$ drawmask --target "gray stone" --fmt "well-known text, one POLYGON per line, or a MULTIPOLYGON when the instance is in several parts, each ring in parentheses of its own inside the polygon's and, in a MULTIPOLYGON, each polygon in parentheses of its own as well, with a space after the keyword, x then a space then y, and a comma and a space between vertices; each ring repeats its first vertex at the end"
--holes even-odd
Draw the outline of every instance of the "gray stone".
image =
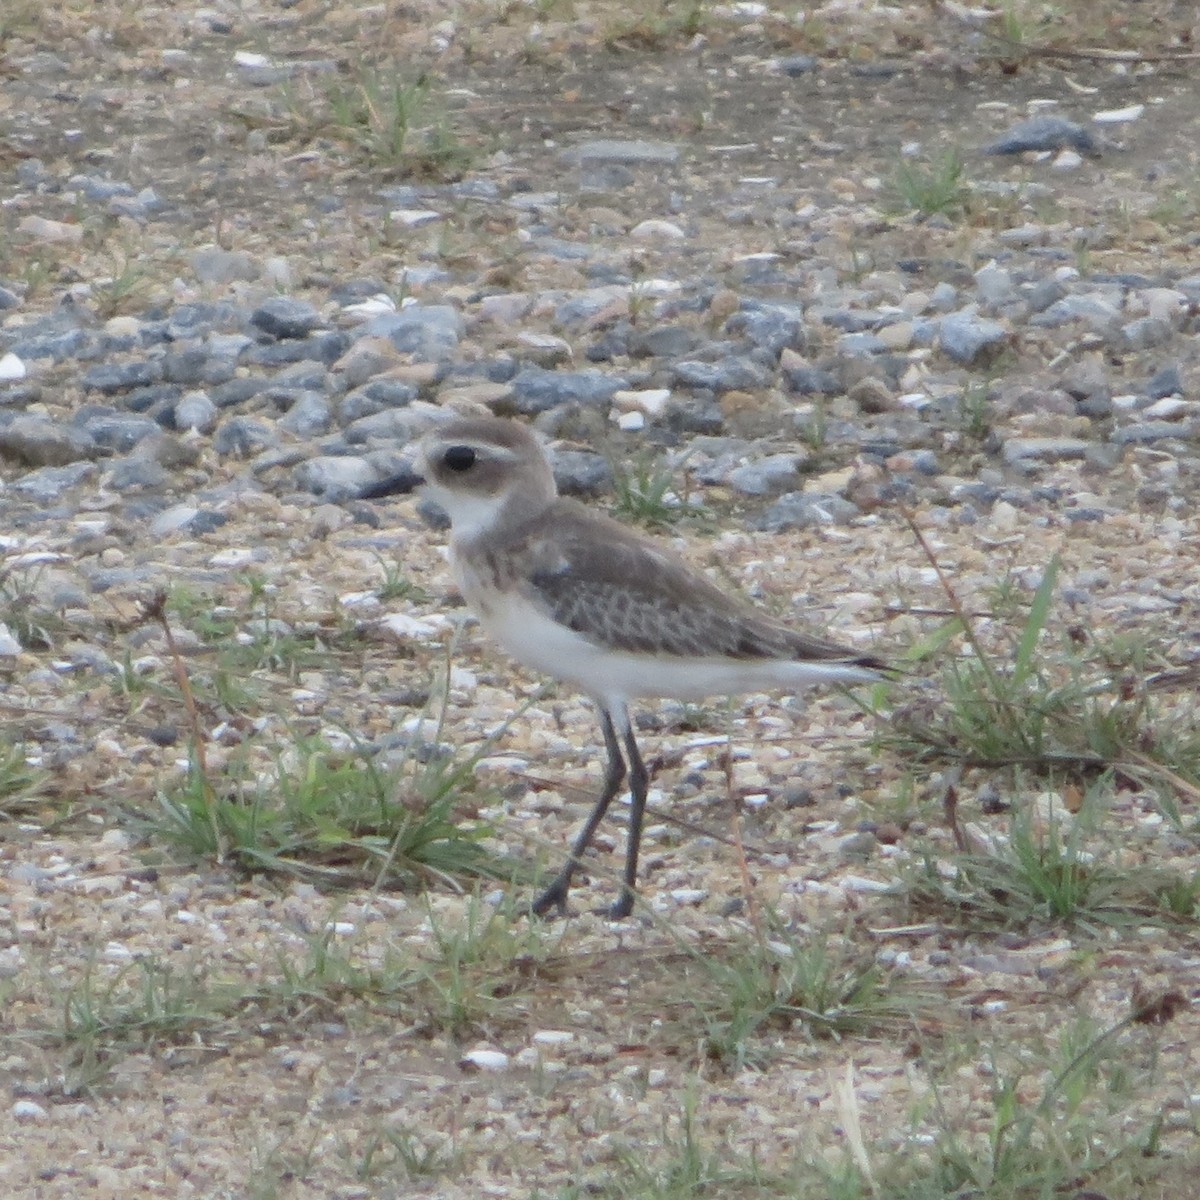
POLYGON ((629 387, 628 379, 608 374, 597 369, 585 369, 577 371, 551 371, 531 366, 520 371, 512 380, 512 403, 516 411, 524 415, 536 415, 565 404, 581 404, 588 407, 599 407, 608 403, 615 392, 629 387))
POLYGON ((1053 304, 1066 296, 1066 289, 1061 282, 1053 278, 1045 278, 1037 281, 1022 294, 1025 301, 1031 311, 1037 313, 1044 311, 1053 304))
POLYGON ((391 441, 404 445, 422 436, 433 425, 433 419, 423 406, 422 408, 386 409, 354 420, 345 427, 344 434, 346 442, 351 446, 379 440, 391 441))
POLYGON ((807 364, 784 365, 782 372, 785 384, 790 392, 801 395, 836 395, 843 390, 837 377, 830 370, 807 364))
POLYGON ((731 334, 742 334, 756 346, 778 355, 785 349, 801 350, 805 343, 805 330, 802 311, 799 307, 767 305, 756 309, 745 309, 732 315, 726 323, 726 331, 731 334))
POLYGON ((763 366, 745 356, 731 356, 714 363, 694 360, 687 360, 673 364, 670 371, 675 380, 685 386, 710 390, 718 393, 734 390, 751 390, 764 387, 770 382, 770 372, 763 366))
POLYGON ((888 348, 887 343, 874 332, 856 332, 842 335, 837 341, 837 349, 839 353, 845 356, 854 358, 871 356, 885 352, 888 348))
POLYGON ((1066 296, 1050 305, 1031 319, 1031 324, 1038 327, 1052 328, 1080 320, 1085 321, 1094 329, 1102 330, 1117 321, 1120 315, 1119 308, 1106 297, 1095 293, 1080 293, 1066 296))
POLYGON ((156 383, 163 378, 163 368, 161 362, 145 360, 122 363, 104 363, 91 368, 83 375, 81 382, 84 387, 107 394, 113 394, 156 383))
POLYGON ((156 435, 160 432, 158 424, 150 418, 103 409, 89 411, 85 409, 76 414, 72 424, 84 431, 97 445, 107 450, 122 453, 129 451, 145 438, 156 435))
POLYGON ((1146 386, 1146 395, 1151 399, 1161 399, 1175 395, 1181 395, 1184 391, 1184 384, 1179 365, 1174 363, 1160 369, 1151 377, 1146 386))
POLYGON ((171 474, 155 460, 138 456, 131 456, 114 461, 109 465, 105 481, 107 485, 115 490, 123 492, 141 489, 158 489, 166 486, 171 481, 171 474))
POLYGON ((97 448, 94 440, 86 430, 73 426, 64 426, 47 418, 20 413, 6 426, 0 428, 0 454, 31 467, 51 467, 60 466, 96 456, 97 448))
POLYGON ((725 481, 730 488, 744 495, 758 496, 775 495, 797 487, 801 479, 801 468, 804 458, 796 454, 777 454, 737 467, 727 475, 725 481))
POLYGON ((366 458, 356 456, 322 456, 307 460, 296 467, 293 473, 293 481, 296 487, 327 499, 338 500, 359 496, 367 486, 378 481, 378 471, 366 458))
POLYGON ((250 317, 250 324, 276 339, 296 339, 305 337, 322 324, 321 316, 312 304, 304 300, 286 296, 272 296, 256 308, 250 317))
POLYGON ((935 312, 948 313, 954 310, 959 305, 959 296, 958 289, 948 282, 940 281, 934 288, 930 296, 930 306, 935 312))
POLYGON ((372 319, 362 330, 363 336, 388 337, 397 350, 411 354, 419 361, 440 362, 449 359, 456 351, 463 332, 463 321, 458 311, 448 305, 414 305, 393 313, 383 314, 372 319))
POLYGON ((235 378, 209 389, 209 394, 219 408, 229 408, 243 403, 260 394, 266 385, 261 377, 247 375, 235 378))
POLYGON ((629 166, 640 165, 672 165, 678 162, 681 152, 677 145, 670 143, 636 140, 601 139, 589 142, 563 152, 562 157, 564 161, 580 164, 615 163, 629 166))
POLYGON ((211 433, 216 424, 219 409, 210 396, 202 391, 192 391, 183 396, 175 405, 172 416, 173 426, 179 430, 195 430, 202 433, 211 433))
POLYGON ((1146 349, 1164 343, 1172 336, 1172 328, 1168 321, 1159 317, 1144 317, 1125 324, 1120 331, 1127 347, 1134 350, 1146 349))
POLYGON ((778 532, 824 525, 840 525, 848 523, 860 514, 860 510, 852 503, 837 495, 826 493, 789 493, 779 498, 751 523, 753 528, 769 532, 778 532))
POLYGON ((651 357, 674 358, 691 353, 704 340, 696 330, 681 325, 667 324, 644 330, 630 330, 627 339, 627 352, 634 357, 651 357))
POLYGON ((1117 445, 1146 444, 1169 439, 1187 438, 1196 436, 1197 430, 1192 424, 1158 420, 1154 421, 1136 422, 1113 431, 1111 441, 1117 445))
POLYGON ((816 57, 805 54, 794 54, 776 60, 775 65, 782 74, 791 77, 797 77, 815 71, 819 65, 816 57))
POLYGON ((1009 335, 1007 328, 1000 323, 968 314, 951 314, 941 320, 939 332, 939 342, 942 352, 959 364, 970 366, 993 356, 1006 345, 1009 335))
POLYGON ((1008 303, 1017 297, 1017 290, 1010 272, 993 264, 990 264, 976 272, 975 277, 976 287, 982 301, 990 305, 999 305, 1008 303))
POLYGON ((59 499, 64 493, 96 474, 98 468, 91 462, 77 462, 64 466, 50 466, 30 472, 10 485, 13 490, 35 501, 43 504, 59 499))
POLYGON ((566 495, 595 496, 607 494, 613 489, 613 473, 610 464, 602 455, 590 451, 560 450, 551 454, 551 464, 555 480, 560 492, 566 495))
POLYGON ((1084 154, 1095 155, 1099 153, 1100 148, 1096 138, 1085 126, 1058 116, 1043 115, 1019 122, 994 141, 983 147, 983 153, 991 155, 1011 155, 1031 151, 1049 151, 1070 147, 1084 154))
POLYGON ((1090 443, 1082 438, 1065 437, 1025 437, 1011 438, 1004 441, 1001 452, 1004 461, 1012 465, 1031 461, 1052 462, 1081 459, 1085 455, 1090 443))
POLYGON ((259 277, 262 269, 252 255, 241 251, 231 251, 210 245, 194 251, 190 257, 190 265, 197 278, 204 283, 223 285, 237 281, 253 281, 259 277))
POLYGON ((278 444, 278 436, 271 425, 255 418, 244 416, 235 416, 225 420, 218 428, 213 439, 213 447, 218 456, 246 458, 263 450, 270 449, 278 444))
MULTIPOLYGON (((207 347, 200 345, 194 345, 189 347, 169 352, 162 357, 161 364, 163 381, 192 386, 208 381, 206 377, 211 360, 207 347)), ((212 382, 222 382, 232 376, 233 367, 232 363, 222 361, 221 366, 226 373, 223 379, 210 380, 212 382)))
POLYGON ((299 393, 292 405, 278 423, 280 428, 301 437, 315 437, 328 432, 332 424, 332 415, 329 401, 323 393, 305 389, 299 393))

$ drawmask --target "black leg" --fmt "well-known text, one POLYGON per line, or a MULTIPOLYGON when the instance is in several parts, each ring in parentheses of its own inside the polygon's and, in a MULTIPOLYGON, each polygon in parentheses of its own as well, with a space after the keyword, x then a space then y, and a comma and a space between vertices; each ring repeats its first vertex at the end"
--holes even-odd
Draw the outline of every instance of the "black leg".
POLYGON ((641 836, 647 797, 648 774, 639 752, 631 725, 626 714, 622 732, 629 769, 631 804, 628 825, 628 836, 622 894, 609 910, 609 917, 614 920, 621 920, 629 915, 633 907, 641 836))
MULTIPOLYGON (((570 857, 560 873, 533 903, 532 910, 535 915, 542 916, 552 909, 565 915, 567 897, 573 875, 599 824, 617 793, 626 775, 626 769, 612 717, 607 709, 601 707, 600 716, 608 757, 608 763, 602 792, 572 848, 570 857)), ((627 714, 622 710, 620 715, 624 731, 629 729, 627 714)), ((640 770, 644 780, 645 771, 638 757, 634 771, 640 770)), ((632 744, 631 735, 626 732, 627 744, 632 744)))

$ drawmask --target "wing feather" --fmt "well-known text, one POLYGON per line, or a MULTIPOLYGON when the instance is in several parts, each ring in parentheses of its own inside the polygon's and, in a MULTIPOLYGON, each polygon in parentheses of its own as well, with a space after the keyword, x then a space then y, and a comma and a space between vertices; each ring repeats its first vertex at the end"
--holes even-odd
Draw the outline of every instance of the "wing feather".
POLYGON ((875 668, 884 667, 881 661, 827 640, 802 634, 760 613, 741 600, 724 593, 683 560, 569 500, 559 500, 554 509, 553 538, 531 535, 523 546, 531 598, 558 621, 598 644, 625 652, 677 658, 720 657, 745 661, 780 658, 804 661, 841 662, 875 668))

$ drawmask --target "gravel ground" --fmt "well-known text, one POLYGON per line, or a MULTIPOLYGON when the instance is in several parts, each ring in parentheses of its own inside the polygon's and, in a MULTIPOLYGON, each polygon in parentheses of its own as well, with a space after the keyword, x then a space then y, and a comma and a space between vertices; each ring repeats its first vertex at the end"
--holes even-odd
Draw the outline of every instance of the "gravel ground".
MULTIPOLYGON (((301 3, 197 9, 18 5, 0 18, 3 239, 0 250, 0 694, 2 733, 0 1183, 6 1196, 324 1196, 819 1195, 812 1179, 923 1152, 946 1121, 972 1146, 992 1129, 1005 1072, 1022 1112, 1037 1109, 1044 1067, 1159 996, 1166 1008, 1113 1034, 1128 1079, 1105 1095, 1130 1133, 1162 1115, 1162 1152, 1144 1179, 1066 1179, 1056 1194, 1184 1197, 1196 1192, 1199 964, 1195 905, 1178 919, 974 926, 920 907, 906 883, 915 865, 1004 839, 1016 811, 1041 830, 1076 820, 1073 782, 914 758, 846 697, 747 697, 701 709, 665 704, 646 712, 642 743, 656 763, 640 911, 618 926, 587 911, 611 891, 617 854, 598 857, 571 921, 532 925, 507 904, 529 894, 528 865, 557 863, 589 803, 604 749, 587 703, 520 672, 485 645, 452 592, 435 517, 414 502, 366 503, 359 491, 409 463, 413 440, 449 411, 513 414, 547 434, 562 490, 610 507, 638 483, 667 492, 632 505, 694 562, 779 615, 899 659, 963 606, 998 647, 1058 555, 1057 594, 1044 639, 1125 647, 1112 672, 1164 680, 1163 720, 1188 725, 1200 652, 1199 107, 1192 5, 1102 6, 1067 32, 1129 57, 1001 51, 988 20, 920 6, 829 3, 804 17, 745 4, 717 10, 301 3), (457 820, 486 823, 487 851, 526 865, 514 883, 384 887, 315 852, 301 870, 242 870, 166 838, 162 805, 189 777, 192 730, 203 729, 208 777, 267 779, 316 738, 336 753, 482 755, 457 820), (880 972, 898 1005, 828 1039, 794 1010, 719 1048, 713 1032, 770 913, 778 966, 807 946, 880 972), (678 1167, 694 1149, 742 1175, 706 1185, 678 1167), (796 1187, 749 1182, 751 1160, 796 1187), (176 654, 153 611, 165 590, 176 654), (954 584, 949 595, 909 522, 954 584), (190 714, 180 663, 200 700, 190 714)), ((1164 871, 1195 880, 1195 764, 1178 760, 1176 776, 1109 785, 1099 837, 1117 872, 1164 871)), ((888 701, 904 712, 935 701, 938 660, 924 657, 888 701)))

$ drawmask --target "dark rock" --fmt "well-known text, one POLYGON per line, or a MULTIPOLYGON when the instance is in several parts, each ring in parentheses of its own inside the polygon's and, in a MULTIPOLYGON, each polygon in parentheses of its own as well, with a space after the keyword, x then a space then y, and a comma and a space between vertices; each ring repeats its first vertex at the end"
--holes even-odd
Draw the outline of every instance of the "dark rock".
POLYGON ((790 493, 779 498, 751 523, 752 528, 770 532, 809 528, 814 526, 847 524, 861 513, 857 506, 837 495, 824 493, 790 493))
POLYGON ((1009 333, 1005 326, 997 322, 966 314, 951 314, 941 319, 939 343, 941 350, 955 362, 967 366, 986 361, 993 357, 1007 344, 1009 333))
POLYGON ((512 380, 513 393, 511 403, 516 412, 525 415, 536 415, 565 404, 580 404, 590 407, 597 407, 608 403, 615 392, 628 386, 627 379, 592 369, 573 371, 553 371, 531 366, 523 369, 512 380))
POLYGON ((321 315, 312 304, 307 301, 287 296, 272 296, 265 301, 249 316, 250 324, 275 339, 293 339, 304 338, 322 323, 321 315))
POLYGON ((216 424, 219 409, 209 395, 202 391, 194 391, 188 393, 175 404, 172 414, 172 426, 178 430, 196 430, 202 433, 211 433, 216 424))
POLYGON ((86 388, 108 394, 112 394, 157 383, 163 376, 162 362, 143 360, 123 363, 103 363, 89 369, 82 377, 82 385, 86 388))
POLYGON ((383 314, 374 318, 361 329, 362 336, 387 337, 399 351, 411 354, 419 361, 441 362, 449 359, 456 351, 463 332, 463 323, 460 314, 450 305, 414 305, 393 313, 383 314))
POLYGON ((64 426, 47 418, 32 415, 20 414, 0 430, 0 454, 30 467, 56 467, 96 457, 98 449, 93 439, 86 430, 73 426, 64 426))
POLYGON ((273 427, 264 421, 244 416, 234 416, 225 420, 218 428, 213 439, 213 447, 216 453, 223 457, 231 456, 245 458, 278 445, 278 437, 273 427))
POLYGON ((718 393, 735 390, 753 390, 767 386, 770 380, 770 371, 746 356, 731 356, 714 363, 691 360, 674 363, 669 369, 676 381, 684 386, 709 390, 718 393))
POLYGON ((811 55, 803 54, 795 54, 778 59, 775 64, 781 73, 790 77, 796 77, 813 72, 818 68, 818 59, 811 55))
POLYGON ((595 496, 610 493, 613 485, 613 472, 607 460, 597 453, 585 451, 559 450, 552 455, 551 460, 554 477, 560 492, 566 495, 595 496))
POLYGON ((838 378, 828 370, 807 364, 783 366, 783 377, 788 390, 795 394, 804 395, 835 395, 843 391, 838 378))
POLYGON ((110 465, 106 475, 106 484, 115 490, 123 492, 141 489, 159 489, 165 487, 171 481, 171 474, 159 463, 153 459, 131 456, 115 461, 110 465))
POLYGON ((362 495, 365 489, 378 481, 378 474, 374 466, 361 456, 321 456, 302 462, 293 473, 293 482, 297 488, 332 500, 341 500, 362 495))
POLYGON ((219 408, 227 408, 242 404, 259 394, 267 384, 261 377, 241 376, 230 380, 226 383, 211 388, 208 393, 219 408))
POLYGON ((108 450, 120 453, 126 453, 145 438, 159 434, 159 426, 152 418, 124 413, 100 406, 90 406, 78 411, 72 419, 72 424, 83 431, 96 445, 108 450))
POLYGON ((691 353, 703 340, 700 334, 691 328, 679 325, 663 325, 648 330, 632 329, 627 330, 627 353, 633 357, 676 357, 691 353))
POLYGON ((10 485, 13 490, 33 500, 44 504, 58 499, 68 490, 95 475, 98 469, 93 462, 76 462, 69 465, 47 467, 30 472, 10 485))
POLYGON ((1170 364, 1156 371, 1147 384, 1145 391, 1147 396, 1151 399, 1161 399, 1172 396, 1184 394, 1184 381, 1178 364, 1170 364))
POLYGON ((1095 137, 1085 126, 1061 117, 1043 115, 1023 121, 1012 127, 997 139, 983 148, 983 153, 991 155, 1010 155, 1031 151, 1049 151, 1070 147, 1083 154, 1097 155, 1101 150, 1095 137))
POLYGON ((323 393, 305 389, 297 394, 291 406, 279 422, 279 427, 300 437, 316 437, 328 432, 332 424, 332 415, 329 401, 323 393))

